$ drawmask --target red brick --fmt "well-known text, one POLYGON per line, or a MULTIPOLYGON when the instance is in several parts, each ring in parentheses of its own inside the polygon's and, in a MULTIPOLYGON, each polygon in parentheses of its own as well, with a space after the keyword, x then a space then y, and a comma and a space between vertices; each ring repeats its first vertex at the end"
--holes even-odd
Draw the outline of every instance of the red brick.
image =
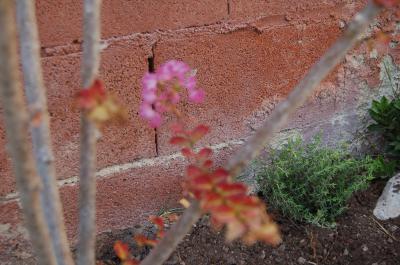
MULTIPOLYGON (((138 108, 140 97, 140 78, 147 69, 147 54, 145 50, 126 42, 114 44, 103 51, 100 76, 104 81, 107 89, 119 99, 123 105, 127 107, 129 112, 129 120, 124 126, 111 125, 102 129, 102 136, 99 141, 98 150, 98 168, 132 161, 138 158, 155 156, 154 131, 146 127, 138 116, 138 108)), ((51 115, 52 128, 58 173, 60 177, 69 177, 78 173, 79 153, 79 116, 78 111, 74 104, 74 96, 80 88, 80 55, 70 55, 68 56, 50 57, 43 60, 46 84, 49 96, 49 111, 51 115)))
POLYGON ((275 0, 271 1, 259 0, 254 0, 250 1, 246 0, 230 0, 230 19, 237 20, 253 20, 258 17, 278 16, 280 15, 289 20, 297 18, 303 18, 317 17, 321 15, 320 13, 335 14, 335 11, 340 11, 345 16, 352 13, 366 2, 362 0, 348 1, 344 0, 324 1, 314 0, 284 1, 275 0))
MULTIPOLYGON (((292 26, 274 28, 259 34, 250 29, 237 31, 227 34, 200 34, 182 38, 176 38, 164 39, 157 44, 155 51, 157 64, 169 59, 179 59, 189 63, 192 67, 196 68, 200 86, 206 90, 207 96, 206 103, 201 105, 185 105, 184 110, 203 123, 211 125, 212 132, 205 143, 217 143, 248 136, 251 131, 248 124, 262 105, 277 98, 285 97, 307 70, 323 53, 339 34, 339 28, 334 22, 322 24, 298 27, 292 26)), ((174 151, 167 142, 170 133, 166 127, 161 127, 158 133, 160 154, 166 154, 174 151)))
MULTIPOLYGON (((139 158, 155 156, 155 137, 154 130, 149 128, 138 116, 138 108, 140 100, 140 78, 147 69, 147 59, 148 55, 146 47, 131 42, 115 43, 102 52, 101 77, 104 81, 108 90, 117 97, 128 110, 129 114, 129 119, 127 123, 121 126, 113 125, 102 128, 102 136, 99 141, 98 148, 98 168, 132 161, 139 158)), ((64 56, 56 56, 43 58, 42 63, 44 70, 45 81, 48 93, 48 103, 51 120, 51 126, 57 173, 59 179, 77 175, 79 171, 79 126, 80 118, 78 109, 74 102, 75 95, 80 88, 80 54, 64 56)), ((15 191, 14 177, 10 171, 10 163, 5 151, 4 137, 0 137, 0 142, 2 147, 0 151, 1 164, 0 175, 2 182, 0 190, 0 196, 4 196, 8 193, 15 191)), ((0 135, 4 135, 4 130, 0 126, 0 135)))
MULTIPOLYGON (((187 162, 182 159, 169 159, 162 161, 154 161, 154 165, 143 165, 143 167, 132 168, 122 172, 111 174, 105 177, 97 179, 96 207, 97 235, 107 231, 128 228, 147 221, 148 216, 163 210, 179 207, 178 202, 182 195, 181 185, 187 162)), ((31 250, 25 236, 21 234, 22 218, 18 202, 0 203, 0 224, 9 225, 10 229, 0 232, 0 246, 5 247, 0 249, 0 259, 15 265, 30 258, 31 250), (18 256, 22 250, 28 254, 24 257, 18 256)), ((61 197, 63 204, 67 232, 71 245, 75 245, 78 222, 78 183, 70 186, 66 185, 61 188, 61 197)), ((228 156, 237 149, 237 146, 229 146, 215 152, 217 166, 221 166, 225 163, 228 156)))
MULTIPOLYGON (((226 0, 204 0, 200 1, 186 0, 177 1, 171 0, 142 0, 138 1, 122 0, 104 0, 102 6, 102 38, 108 38, 114 36, 128 35, 133 33, 142 32, 150 32, 158 29, 163 30, 176 29, 214 23, 223 20, 227 15, 227 4, 226 0)), ((54 0, 50 2, 46 0, 38 0, 36 5, 39 24, 40 34, 43 46, 50 46, 68 44, 74 41, 82 39, 82 9, 83 5, 81 0, 54 0)))
MULTIPOLYGON (((132 227, 136 224, 146 221, 149 215, 156 214, 159 210, 172 208, 177 206, 179 200, 182 196, 181 183, 182 177, 184 170, 184 164, 181 160, 169 164, 153 166, 135 169, 113 175, 97 181, 97 194, 96 201, 97 233, 101 233, 108 230, 132 227)), ((73 240, 76 236, 76 230, 78 218, 78 205, 77 201, 78 193, 78 185, 62 188, 61 193, 64 206, 65 219, 69 237, 73 240)))
POLYGON ((10 159, 6 150, 6 143, 3 119, 3 113, 4 112, 0 111, 1 119, 2 119, 0 125, 0 180, 2 184, 0 186, 0 197, 5 195, 11 192, 15 192, 15 180, 11 174, 11 159, 10 159))

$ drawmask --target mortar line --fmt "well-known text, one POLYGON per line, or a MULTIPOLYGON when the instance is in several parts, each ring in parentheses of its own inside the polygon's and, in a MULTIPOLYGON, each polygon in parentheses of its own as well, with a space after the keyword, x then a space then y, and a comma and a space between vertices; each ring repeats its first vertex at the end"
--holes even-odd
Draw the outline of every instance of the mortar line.
MULTIPOLYGON (((163 165, 168 165, 170 162, 184 159, 180 152, 177 152, 172 154, 150 158, 145 158, 137 160, 132 162, 116 165, 105 167, 96 172, 96 180, 107 178, 107 177, 117 173, 121 173, 133 169, 142 168, 150 166, 163 165)), ((225 142, 220 143, 209 146, 214 152, 221 150, 225 148, 230 148, 238 145, 242 145, 245 141, 244 137, 243 139, 238 139, 232 140, 225 142)), ((79 176, 73 176, 68 178, 56 181, 59 188, 66 186, 72 186, 76 185, 79 181, 79 176)), ((19 200, 18 192, 14 192, 6 195, 0 198, 0 205, 19 200)))
MULTIPOLYGON (((253 23, 272 16, 263 16, 261 15, 245 21, 218 21, 213 23, 187 27, 176 29, 164 29, 166 30, 157 29, 153 31, 146 32, 139 32, 118 36, 114 36, 103 39, 101 39, 101 49, 103 50, 115 42, 127 40, 133 40, 141 38, 158 39, 162 36, 173 36, 178 37, 187 33, 202 34, 200 33, 221 34, 231 33, 240 30, 254 28, 253 23)), ((69 44, 58 45, 45 47, 41 50, 48 51, 41 55, 41 58, 46 58, 60 56, 77 55, 81 53, 81 44, 67 43, 69 44), (69 47, 73 47, 77 47, 71 51, 64 51, 64 48, 69 47)), ((266 32, 271 29, 278 27, 285 27, 293 25, 287 22, 283 24, 270 25, 262 30, 262 32, 266 32)), ((327 22, 325 21, 319 21, 312 24, 316 25, 327 22)), ((229 4, 231 0, 227 0, 229 4)))
MULTIPOLYGON (((149 158, 145 158, 139 159, 135 161, 117 165, 108 166, 103 168, 96 172, 96 180, 103 179, 114 174, 121 173, 133 169, 141 168, 150 166, 163 165, 168 165, 170 162, 178 160, 183 160, 184 158, 180 152, 177 152, 169 155, 159 156, 149 158)), ((340 112, 326 121, 312 122, 299 127, 286 128, 277 133, 274 138, 279 139, 280 135, 292 131, 302 130, 309 127, 314 126, 321 125, 326 123, 330 123, 340 116, 342 117, 351 116, 340 112)), ((232 148, 232 147, 244 144, 250 136, 249 137, 245 137, 211 145, 207 146, 215 152, 216 152, 225 148, 232 148)), ((79 176, 73 176, 68 178, 56 181, 59 188, 66 186, 72 186, 76 185, 79 181, 79 176)), ((19 201, 19 197, 18 192, 13 192, 0 197, 0 206, 7 203, 15 201, 19 201)), ((196 148, 197 151, 202 148, 196 148)))

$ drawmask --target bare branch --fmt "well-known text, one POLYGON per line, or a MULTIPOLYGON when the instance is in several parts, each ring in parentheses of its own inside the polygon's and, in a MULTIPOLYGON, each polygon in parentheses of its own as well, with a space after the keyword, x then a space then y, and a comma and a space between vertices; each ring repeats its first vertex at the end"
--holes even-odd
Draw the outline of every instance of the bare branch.
POLYGON ((17 48, 15 25, 13 14, 15 1, 11 0, 1 0, 0 5, 0 87, 1 98, 4 110, 5 125, 8 142, 8 147, 13 163, 13 167, 17 182, 26 223, 34 249, 38 257, 40 264, 49 265, 53 265, 57 264, 53 247, 51 246, 50 234, 44 218, 45 214, 41 202, 40 194, 43 188, 41 181, 36 172, 33 156, 30 151, 30 144, 28 138, 28 114, 23 101, 23 93, 18 80, 18 69, 17 48))
POLYGON ((49 123, 49 117, 47 109, 46 91, 44 86, 40 58, 38 32, 36 20, 34 1, 28 0, 19 0, 17 3, 17 18, 19 29, 19 37, 23 72, 24 74, 25 90, 29 109, 32 117, 36 121, 31 123, 31 131, 34 154, 36 161, 37 170, 43 184, 43 188, 41 195, 42 208, 44 209, 45 219, 48 226, 58 265, 70 265, 74 264, 68 242, 63 219, 63 213, 56 181, 53 153, 52 153, 49 123))
MULTIPOLYGON (((78 250, 77 265, 95 265, 95 237, 96 233, 95 216, 96 211, 95 206, 96 182, 95 178, 96 164, 96 138, 97 130, 95 124, 87 118, 84 113, 81 118, 81 140, 80 163, 81 168, 80 173, 80 192, 79 229, 78 250)), ((100 10, 101 0, 84 0, 84 33, 82 71, 82 81, 84 89, 88 88, 97 76, 100 62, 100 10)))
MULTIPOLYGON (((309 71, 306 75, 290 94, 287 99, 279 104, 274 110, 259 130, 251 138, 237 153, 230 161, 229 168, 232 176, 237 176, 259 153, 264 148, 275 132, 279 131, 293 112, 305 102, 307 98, 318 85, 340 62, 348 51, 353 47, 364 30, 373 20, 378 13, 380 9, 376 4, 370 2, 362 11, 356 15, 341 38, 337 41, 309 71)), ((201 215, 201 210, 198 203, 193 203, 184 213, 180 219, 171 229, 161 241, 142 262, 143 265, 161 265, 170 255, 178 244, 190 230, 192 226, 198 219, 201 215)))

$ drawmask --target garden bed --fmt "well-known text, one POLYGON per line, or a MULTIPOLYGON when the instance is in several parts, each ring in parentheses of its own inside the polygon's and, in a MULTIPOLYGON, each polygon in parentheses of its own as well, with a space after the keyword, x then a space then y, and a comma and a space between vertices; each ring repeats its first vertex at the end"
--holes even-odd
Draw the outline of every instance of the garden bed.
MULTIPOLYGON (((349 202, 349 208, 337 221, 337 226, 333 229, 321 228, 307 224, 294 222, 287 218, 281 216, 277 213, 273 213, 276 220, 279 224, 283 235, 283 243, 277 247, 273 247, 259 243, 253 246, 246 246, 237 241, 232 244, 226 244, 222 233, 216 233, 209 226, 209 218, 205 217, 197 223, 190 235, 186 237, 171 257, 165 264, 174 265, 195 265, 216 264, 220 265, 263 264, 314 264, 329 265, 333 264, 342 265, 350 264, 359 265, 400 265, 400 218, 387 221, 378 221, 372 216, 372 211, 379 196, 385 184, 385 181, 376 181, 365 191, 356 193, 349 202)), ((140 228, 132 228, 121 231, 116 231, 105 233, 99 236, 97 247, 97 258, 105 265, 120 264, 112 249, 114 241, 120 240, 130 244, 133 255, 138 256, 144 256, 148 250, 143 250, 136 249, 132 237, 140 228)))

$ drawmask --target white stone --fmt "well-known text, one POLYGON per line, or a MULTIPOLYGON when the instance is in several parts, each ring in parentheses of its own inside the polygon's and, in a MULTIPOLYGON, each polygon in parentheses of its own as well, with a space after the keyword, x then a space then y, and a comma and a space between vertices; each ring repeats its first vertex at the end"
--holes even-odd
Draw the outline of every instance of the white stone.
POLYGON ((398 217, 400 214, 400 173, 399 173, 393 177, 388 181, 382 194, 378 200, 377 204, 373 212, 376 217, 381 220, 385 220, 398 217))

